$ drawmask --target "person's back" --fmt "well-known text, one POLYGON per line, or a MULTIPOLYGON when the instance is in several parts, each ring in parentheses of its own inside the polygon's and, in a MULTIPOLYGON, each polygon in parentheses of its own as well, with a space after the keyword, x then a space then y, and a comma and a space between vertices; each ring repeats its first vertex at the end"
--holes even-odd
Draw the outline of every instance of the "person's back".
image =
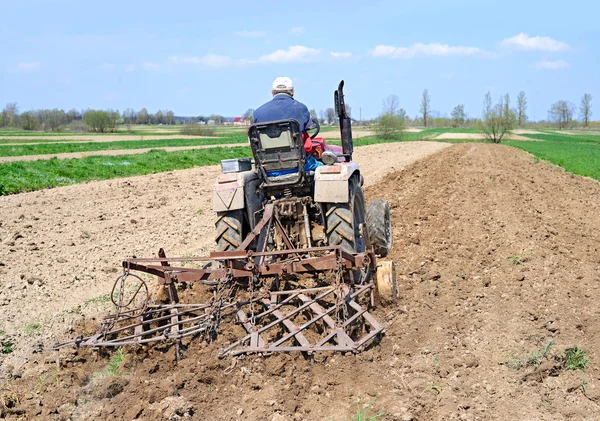
MULTIPOLYGON (((294 119, 299 122, 303 135, 313 125, 308 108, 303 104, 293 98, 294 92, 293 81, 287 77, 278 77, 273 83, 272 91, 273 99, 255 110, 254 113, 254 123, 261 123, 280 120, 294 119)), ((307 153, 305 171, 312 171, 323 163, 318 161, 311 155, 307 153)))

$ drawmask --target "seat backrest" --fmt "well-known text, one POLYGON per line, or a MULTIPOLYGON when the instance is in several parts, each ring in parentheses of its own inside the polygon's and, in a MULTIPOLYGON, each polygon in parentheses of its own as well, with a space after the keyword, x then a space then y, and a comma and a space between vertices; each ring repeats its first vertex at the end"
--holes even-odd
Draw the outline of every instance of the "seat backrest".
POLYGON ((304 169, 306 158, 300 125, 297 120, 291 119, 254 124, 250 126, 248 134, 257 169, 263 181, 263 186, 294 186, 304 184, 306 177, 304 169))

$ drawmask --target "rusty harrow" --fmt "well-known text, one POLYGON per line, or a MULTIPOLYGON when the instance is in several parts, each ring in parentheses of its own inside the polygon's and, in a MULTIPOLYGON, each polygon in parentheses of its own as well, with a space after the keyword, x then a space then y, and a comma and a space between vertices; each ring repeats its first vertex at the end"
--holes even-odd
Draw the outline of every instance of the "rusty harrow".
POLYGON ((106 317, 95 334, 56 344, 53 349, 71 345, 91 347, 115 347, 170 341, 175 342, 177 359, 183 339, 199 338, 213 343, 221 332, 221 323, 226 320, 243 327, 245 334, 238 340, 220 342, 219 357, 244 354, 300 351, 310 354, 324 351, 359 352, 383 334, 384 328, 367 310, 374 301, 375 287, 371 280, 376 269, 375 258, 372 252, 350 254, 335 246, 294 249, 272 206, 267 205, 262 220, 235 251, 214 252, 207 258, 167 258, 162 248, 157 258, 131 258, 123 262, 124 273, 115 282, 111 296, 117 311, 106 317), (177 284, 192 284, 194 289, 200 284, 200 293, 206 302, 198 304, 180 302, 177 284), (266 234, 270 230, 278 231, 287 245, 287 249, 266 251, 266 234), (155 289, 151 292, 139 272, 154 275, 157 280, 155 289), (251 243, 256 245, 256 251, 249 250, 251 243))

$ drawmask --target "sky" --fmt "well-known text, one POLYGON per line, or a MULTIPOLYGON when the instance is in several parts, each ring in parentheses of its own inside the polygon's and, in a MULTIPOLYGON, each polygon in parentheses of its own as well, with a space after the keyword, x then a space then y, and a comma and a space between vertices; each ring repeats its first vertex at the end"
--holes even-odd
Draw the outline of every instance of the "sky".
POLYGON ((353 117, 373 118, 381 113, 383 100, 390 94, 398 95, 401 105, 411 117, 418 114, 422 91, 428 88, 432 110, 448 116, 455 105, 464 104, 469 117, 480 117, 484 94, 489 91, 495 99, 508 92, 514 102, 521 89, 526 92, 530 119, 546 119, 548 109, 555 100, 569 100, 578 106, 584 93, 592 93, 596 119, 600 119, 600 1, 429 0, 257 1, 208 2, 204 1, 139 1, 3 0, 0 30, 0 105, 16 101, 21 111, 44 108, 85 109, 169 109, 181 117, 214 114, 237 116, 269 100, 272 81, 279 76, 288 76, 294 80, 297 99, 318 112, 333 106, 333 92, 340 80, 345 79, 346 102, 351 105, 353 117))

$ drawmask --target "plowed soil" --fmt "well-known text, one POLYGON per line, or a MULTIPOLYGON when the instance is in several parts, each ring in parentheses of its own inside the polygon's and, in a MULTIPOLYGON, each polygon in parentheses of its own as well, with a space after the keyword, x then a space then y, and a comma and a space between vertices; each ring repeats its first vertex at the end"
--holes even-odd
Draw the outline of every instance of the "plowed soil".
MULTIPOLYGON (((390 258, 394 260, 400 292, 398 304, 377 308, 373 313, 387 328, 381 343, 358 355, 318 355, 312 360, 299 355, 276 355, 264 358, 216 359, 217 346, 192 343, 181 362, 175 365, 172 348, 128 349, 119 376, 102 376, 109 358, 84 351, 63 353, 63 368, 56 372, 52 355, 39 354, 1 392, 9 418, 69 419, 330 420, 351 420, 363 407, 371 416, 382 412, 381 420, 567 420, 598 419, 600 398, 600 302, 600 183, 568 174, 521 151, 500 145, 457 144, 386 176, 383 182, 367 187, 367 199, 382 197, 391 202, 395 243, 390 258), (563 357, 565 349, 580 344, 589 359, 586 370, 568 370, 563 357)), ((174 237, 186 242, 175 249, 196 252, 198 239, 186 212, 188 232, 162 232, 133 248, 119 249, 119 235, 115 236, 113 256, 152 250, 155 242, 174 237)), ((176 203, 165 200, 173 213, 182 210, 209 187, 199 181, 176 203)), ((114 211, 123 214, 122 237, 135 232, 129 221, 134 211, 115 194, 114 211)), ((94 230, 82 259, 109 246, 94 240, 103 225, 101 215, 94 219, 94 230)), ((162 179, 154 204, 179 180, 173 175, 162 179)), ((135 185, 113 180, 118 189, 135 198, 135 185)), ((71 214, 85 213, 83 209, 72 209, 71 214)), ((78 227, 73 234, 73 242, 79 237, 78 227)), ((25 318, 19 312, 15 324, 25 318)), ((91 286, 97 281, 82 279, 91 286)), ((138 218, 142 225, 152 222, 138 218)))

